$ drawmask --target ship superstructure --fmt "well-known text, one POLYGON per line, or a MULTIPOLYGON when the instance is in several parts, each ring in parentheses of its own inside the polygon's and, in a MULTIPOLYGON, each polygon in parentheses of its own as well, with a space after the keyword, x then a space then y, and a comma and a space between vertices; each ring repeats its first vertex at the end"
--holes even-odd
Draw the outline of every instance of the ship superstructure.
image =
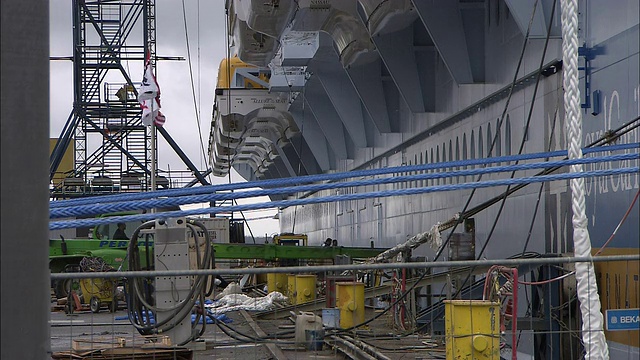
MULTIPOLYGON (((225 176, 232 167, 247 180, 273 179, 305 175, 495 157, 567 149, 563 102, 560 3, 551 0, 527 1, 316 0, 228 1, 231 55, 220 66, 209 149, 214 174, 225 176)), ((343 201, 284 208, 279 213, 281 231, 307 233, 310 242, 319 244, 327 237, 337 238, 341 245, 390 248, 473 207, 480 209, 473 214, 474 249, 471 258, 502 258, 530 252, 559 255, 572 252, 571 197, 567 180, 526 186, 489 206, 480 205, 503 194, 505 187, 343 201)), ((580 1, 580 88, 583 113, 583 145, 637 143, 640 139, 637 123, 640 114, 639 9, 637 1, 580 1)), ((593 249, 602 247, 623 217, 640 186, 638 173, 586 179, 586 207, 593 249)), ((318 197, 479 181, 477 177, 456 177, 297 194, 288 198, 318 197)), ((606 253, 638 253, 638 207, 634 208, 606 253)), ((637 307, 638 281, 631 277, 615 302, 603 292, 603 308, 637 307)), ((639 348, 637 342, 608 333, 613 359, 616 349, 639 348)), ((586 165, 586 171, 638 165, 638 159, 586 165)), ((414 250, 414 256, 447 258, 448 254, 424 246, 414 250)), ((629 270, 613 266, 601 271, 602 276, 623 277, 629 270)), ((509 178, 508 174, 482 176, 482 180, 509 178)), ((534 176, 533 169, 516 176, 534 176)))

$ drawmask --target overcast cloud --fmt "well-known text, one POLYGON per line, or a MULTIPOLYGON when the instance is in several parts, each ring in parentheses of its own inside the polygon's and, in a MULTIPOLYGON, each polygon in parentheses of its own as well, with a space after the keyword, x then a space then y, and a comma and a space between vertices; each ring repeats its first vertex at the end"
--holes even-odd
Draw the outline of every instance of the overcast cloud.
MULTIPOLYGON (((201 139, 206 154, 214 97, 214 91, 219 63, 225 56, 224 0, 209 1, 185 0, 186 13, 195 90, 200 114, 201 139)), ((158 61, 156 72, 162 92, 162 110, 167 119, 164 127, 196 166, 202 170, 206 169, 206 160, 198 140, 198 129, 192 92, 188 61, 158 61)), ((182 2, 177 0, 156 0, 157 56, 180 56, 187 59, 187 50, 182 2)), ((58 137, 72 109, 73 91, 72 63, 68 61, 50 61, 50 98, 50 137, 58 137)), ((51 56, 72 56, 72 2, 68 0, 50 0, 50 38, 51 56)), ((186 166, 160 136, 158 146, 158 165, 159 169, 185 170, 186 166)), ((278 232, 277 220, 258 220, 249 223, 255 236, 261 236, 278 232)), ((133 81, 141 81, 143 69, 142 61, 125 64, 133 81)), ((263 217, 276 214, 275 210, 244 213, 247 218, 263 217)), ((268 201, 267 196, 238 202, 243 203, 268 201)), ((212 183, 226 183, 230 179, 211 177, 212 183)), ((245 181, 233 172, 231 182, 245 181)), ((113 82, 122 81, 114 77, 113 82)))

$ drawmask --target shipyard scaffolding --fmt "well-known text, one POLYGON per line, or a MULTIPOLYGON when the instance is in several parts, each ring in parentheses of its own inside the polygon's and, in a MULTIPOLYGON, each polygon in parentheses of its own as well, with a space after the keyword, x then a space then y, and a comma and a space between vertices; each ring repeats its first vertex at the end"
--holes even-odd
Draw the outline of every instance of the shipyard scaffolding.
POLYGON ((137 97, 138 84, 132 80, 129 70, 129 63, 143 63, 148 51, 152 67, 158 59, 175 60, 180 58, 157 57, 156 50, 155 0, 132 0, 128 1, 73 1, 73 83, 74 101, 72 110, 50 156, 51 197, 56 199, 126 191, 146 191, 151 189, 151 178, 152 160, 151 131, 157 131, 177 153, 190 171, 179 179, 172 179, 171 174, 156 173, 156 185, 158 189, 208 183, 202 174, 186 156, 165 129, 144 126, 141 119, 141 109, 137 97))

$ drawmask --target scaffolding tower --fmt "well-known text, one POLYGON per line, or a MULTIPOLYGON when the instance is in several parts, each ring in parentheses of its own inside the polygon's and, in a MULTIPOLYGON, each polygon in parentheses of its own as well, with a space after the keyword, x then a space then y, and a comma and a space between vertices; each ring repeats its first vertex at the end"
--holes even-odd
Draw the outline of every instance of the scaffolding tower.
MULTIPOLYGON (((189 187, 198 183, 207 184, 201 171, 196 168, 164 129, 144 126, 141 120, 141 109, 137 99, 137 88, 139 84, 133 82, 129 74, 129 62, 144 62, 148 50, 151 63, 157 70, 156 41, 155 0, 91 1, 73 0, 73 58, 74 101, 73 108, 51 154, 50 161, 50 176, 53 198, 93 195, 121 191, 145 191, 150 189, 151 177, 151 131, 158 131, 186 164, 196 180, 190 182, 189 187), (57 171, 65 153, 73 143, 73 170, 57 171)), ((168 179, 155 173, 158 188, 172 187, 168 179)))

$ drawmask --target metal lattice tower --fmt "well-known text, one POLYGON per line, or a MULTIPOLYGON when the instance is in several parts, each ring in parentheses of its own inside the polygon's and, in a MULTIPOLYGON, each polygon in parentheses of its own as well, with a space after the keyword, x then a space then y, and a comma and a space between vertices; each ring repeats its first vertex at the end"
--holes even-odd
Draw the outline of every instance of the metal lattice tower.
POLYGON ((128 61, 144 62, 146 51, 150 51, 152 62, 156 60, 155 23, 155 0, 111 1, 85 1, 73 0, 74 80, 74 108, 51 156, 50 178, 54 176, 63 153, 70 143, 74 143, 74 173, 64 175, 82 186, 80 192, 86 193, 89 188, 92 192, 112 191, 129 187, 145 190, 150 180, 150 129, 142 124, 140 107, 136 97, 135 84, 131 80, 128 69, 128 61))
MULTIPOLYGON (((205 177, 210 171, 198 170, 164 128, 149 127, 142 125, 140 105, 137 100, 137 85, 130 77, 129 62, 143 64, 149 51, 151 64, 157 70, 155 0, 73 0, 73 56, 74 102, 73 109, 50 156, 50 177, 53 198, 99 194, 116 191, 145 191, 150 189, 151 177, 151 131, 157 131, 180 158, 195 179, 183 186, 193 186, 198 183, 205 185, 209 184, 205 177), (58 170, 66 151, 73 144, 73 169, 64 173, 58 170)), ((156 174, 159 188, 171 187, 170 179, 156 174)), ((143 66, 134 68, 134 79, 142 76, 143 66)), ((161 57, 167 60, 184 60, 181 58, 161 57)))

